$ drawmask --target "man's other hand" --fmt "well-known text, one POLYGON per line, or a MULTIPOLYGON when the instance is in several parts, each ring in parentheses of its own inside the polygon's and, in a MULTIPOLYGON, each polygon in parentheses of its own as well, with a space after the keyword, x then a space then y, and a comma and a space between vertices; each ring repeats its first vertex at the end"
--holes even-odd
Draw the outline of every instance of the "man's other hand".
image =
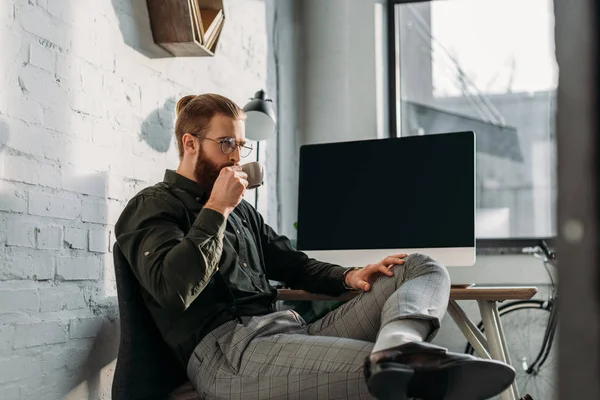
POLYGON ((403 265, 408 254, 398 254, 387 257, 378 263, 374 264, 370 264, 360 269, 349 272, 345 278, 347 285, 357 290, 370 291, 372 284, 380 275, 393 276, 395 272, 390 268, 395 265, 403 265))

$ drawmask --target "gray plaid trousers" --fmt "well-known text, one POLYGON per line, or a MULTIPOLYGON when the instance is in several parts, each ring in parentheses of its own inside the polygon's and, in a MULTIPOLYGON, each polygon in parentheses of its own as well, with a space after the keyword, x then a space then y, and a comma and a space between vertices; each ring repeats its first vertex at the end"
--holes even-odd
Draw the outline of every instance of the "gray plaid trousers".
POLYGON ((202 399, 237 399, 241 400, 284 399, 372 399, 366 386, 363 373, 363 361, 370 354, 381 326, 392 321, 407 318, 425 319, 430 321, 433 329, 427 340, 431 340, 437 332, 447 307, 450 289, 450 280, 446 268, 423 254, 411 254, 403 265, 394 266, 394 277, 381 276, 372 286, 371 291, 363 293, 310 325, 306 324, 296 312, 288 310, 257 317, 243 317, 241 324, 236 321, 225 323, 211 332, 198 344, 187 366, 187 374, 202 399))

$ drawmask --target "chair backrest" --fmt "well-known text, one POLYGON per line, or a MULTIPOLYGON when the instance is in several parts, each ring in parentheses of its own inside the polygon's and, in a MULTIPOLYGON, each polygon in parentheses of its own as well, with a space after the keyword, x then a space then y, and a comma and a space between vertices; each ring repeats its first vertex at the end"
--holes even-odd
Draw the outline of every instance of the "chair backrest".
POLYGON ((170 393, 187 380, 186 373, 176 359, 173 353, 164 341, 144 302, 142 295, 142 289, 129 264, 116 242, 113 251, 120 320, 120 342, 112 389, 112 400, 168 399, 170 393))

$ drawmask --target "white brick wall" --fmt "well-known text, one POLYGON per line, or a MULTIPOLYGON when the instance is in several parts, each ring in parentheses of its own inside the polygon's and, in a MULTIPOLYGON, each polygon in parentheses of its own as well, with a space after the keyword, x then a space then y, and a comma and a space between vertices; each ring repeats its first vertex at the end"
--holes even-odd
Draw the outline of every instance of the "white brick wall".
POLYGON ((185 94, 207 92, 223 93, 242 105, 259 89, 267 88, 267 60, 271 46, 267 44, 266 5, 262 0, 226 1, 227 23, 215 58, 172 58, 153 45, 144 0, 1 0, 0 5, 0 391, 2 399, 108 399, 116 351, 113 345, 94 350, 95 343, 114 343, 119 336, 111 317, 116 315, 114 274, 112 264, 113 226, 126 202, 139 190, 162 179, 165 168, 175 168, 178 160, 173 138, 175 101, 185 94), (81 373, 83 367, 98 365, 103 369, 81 373), (89 386, 81 376, 97 376, 89 386), (158 138, 156 143, 145 142, 148 137, 158 138))

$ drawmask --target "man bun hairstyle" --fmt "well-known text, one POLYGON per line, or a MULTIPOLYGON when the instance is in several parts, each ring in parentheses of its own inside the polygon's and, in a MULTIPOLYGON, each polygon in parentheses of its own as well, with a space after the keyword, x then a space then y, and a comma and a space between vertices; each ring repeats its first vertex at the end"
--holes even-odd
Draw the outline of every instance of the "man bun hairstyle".
POLYGON ((196 96, 194 95, 188 95, 181 98, 176 104, 177 119, 175 127, 175 134, 180 158, 184 156, 182 136, 186 133, 192 133, 201 137, 206 135, 212 119, 217 113, 233 119, 238 119, 245 120, 246 116, 243 110, 231 100, 218 94, 209 93, 196 96))

